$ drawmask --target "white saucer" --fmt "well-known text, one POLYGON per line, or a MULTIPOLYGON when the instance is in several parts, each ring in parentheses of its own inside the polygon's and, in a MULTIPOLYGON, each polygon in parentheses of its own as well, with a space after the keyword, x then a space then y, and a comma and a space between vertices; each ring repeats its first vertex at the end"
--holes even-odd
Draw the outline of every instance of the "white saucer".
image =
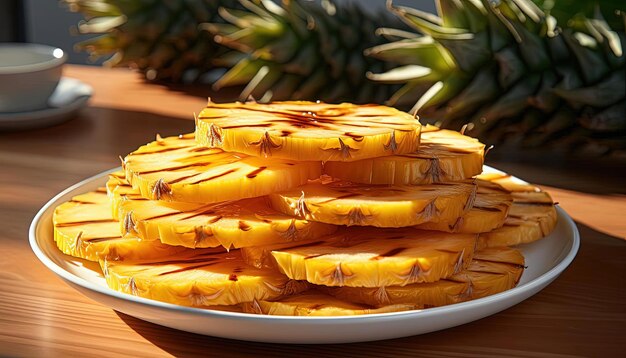
MULTIPOLYGON (((85 180, 65 190, 49 201, 34 218, 30 228, 30 244, 35 254, 44 265, 85 296, 126 314, 157 324, 194 333, 241 340, 281 343, 342 343, 371 341, 411 336, 448 328, 474 321, 496 313, 519 303, 537 293, 553 281, 574 259, 580 244, 580 238, 575 224, 565 211, 557 206, 558 218, 557 227, 549 236, 541 240, 519 247, 524 255, 527 267, 517 287, 501 293, 467 302, 429 309, 357 316, 311 317, 271 316, 219 311, 181 306, 152 300, 123 293, 108 288, 97 263, 78 259, 62 254, 55 245, 52 226, 52 215, 56 206, 74 196, 103 186, 106 182, 108 173, 122 168, 116 168, 85 180)), ((485 171, 499 172, 492 168, 485 166, 485 171)))
POLYGON ((0 131, 8 131, 41 128, 61 123, 74 117, 77 112, 87 104, 93 92, 92 87, 74 78, 63 77, 49 100, 49 108, 25 112, 9 113, 4 113, 0 112, 0 131))

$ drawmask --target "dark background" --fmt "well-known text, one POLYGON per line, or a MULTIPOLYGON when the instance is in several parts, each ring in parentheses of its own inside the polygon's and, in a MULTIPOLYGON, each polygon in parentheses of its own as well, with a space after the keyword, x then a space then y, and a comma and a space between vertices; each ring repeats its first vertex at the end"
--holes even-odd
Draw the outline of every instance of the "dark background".
MULTIPOLYGON (((85 40, 86 36, 73 36, 71 33, 74 26, 83 19, 82 15, 69 12, 61 2, 56 0, 0 0, 0 42, 28 42, 44 44, 59 47, 65 51, 69 56, 68 62, 75 64, 90 64, 85 53, 78 53, 73 50, 73 46, 80 38, 85 40)), ((334 0, 338 4, 352 2, 356 3, 370 11, 385 11, 385 0, 334 0)), ((436 12, 433 0, 414 1, 408 0, 395 0, 393 4, 402 5, 410 5, 425 11, 436 12)))

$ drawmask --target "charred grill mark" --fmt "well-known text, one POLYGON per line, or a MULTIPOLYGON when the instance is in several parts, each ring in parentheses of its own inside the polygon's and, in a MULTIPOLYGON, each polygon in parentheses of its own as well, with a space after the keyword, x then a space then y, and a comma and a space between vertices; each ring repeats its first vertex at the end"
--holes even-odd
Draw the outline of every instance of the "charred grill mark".
POLYGON ((266 166, 262 166, 258 168, 247 174, 246 177, 250 179, 255 178, 255 177, 266 169, 268 168, 266 166))
POLYGON ((514 267, 520 268, 521 267, 525 267, 523 264, 519 264, 511 262, 503 261, 491 260, 476 258, 473 259, 476 261, 491 263, 501 264, 508 265, 514 267))
POLYGON ((317 204, 324 204, 332 202, 337 200, 351 198, 361 196, 363 195, 359 193, 349 193, 345 195, 343 195, 337 196, 337 197, 320 202, 317 204))
POLYGON ((195 147, 197 148, 190 149, 189 152, 203 152, 216 150, 214 148, 202 147, 195 147))
POLYGON ((98 204, 95 202, 85 201, 73 199, 69 201, 69 203, 84 204, 92 205, 94 204, 98 204))
POLYGON ((159 215, 138 220, 141 221, 148 221, 153 220, 160 219, 181 214, 182 214, 182 212, 176 211, 174 212, 172 212, 159 215))
POLYGON ((550 202, 546 202, 530 201, 514 201, 515 204, 519 205, 538 206, 554 206, 554 203, 550 202))
POLYGON ((390 250, 377 256, 371 258, 370 260, 376 261, 386 257, 392 257, 406 250, 407 248, 402 247, 398 247, 390 250))
POLYGON ((345 135, 351 138, 356 142, 360 142, 363 141, 364 137, 365 136, 355 134, 350 132, 344 132, 344 136, 345 135))
POLYGON ((471 208, 482 211, 495 212, 501 212, 502 210, 498 208, 490 207, 488 207, 478 206, 475 205, 471 208))
POLYGON ((71 227, 76 226, 93 224, 102 223, 109 223, 116 222, 116 220, 112 219, 101 219, 97 220, 92 220, 78 221, 72 222, 58 223, 54 225, 59 228, 66 227, 71 227))
POLYGON ((235 267, 237 268, 233 269, 233 272, 236 273, 241 273, 243 272, 243 268, 241 267, 235 267))
POLYGON ((140 175, 151 174, 162 172, 169 172, 176 171, 189 168, 205 166, 212 164, 211 162, 200 162, 196 163, 191 163, 183 165, 158 169, 153 170, 136 172, 136 174, 140 175))
POLYGON ((252 227, 244 221, 240 220, 238 223, 238 226, 239 230, 243 231, 247 231, 251 230, 252 227))
POLYGON ((325 254, 316 254, 308 255, 303 259, 306 260, 311 259, 327 255, 327 253, 323 253, 325 254))
POLYGON ((212 257, 217 253, 207 253, 205 254, 201 254, 193 258, 176 260, 172 260, 160 261, 150 262, 150 265, 170 265, 185 264, 202 263, 206 263, 215 261, 220 259, 216 257, 212 257))
POLYGON ((183 272, 200 268, 211 266, 217 264, 217 262, 210 262, 212 263, 207 263, 196 265, 194 265, 174 270, 165 272, 158 274, 158 276, 162 276, 177 273, 183 272))
POLYGON ((210 181, 227 175, 237 171, 239 169, 237 168, 233 168, 235 169, 230 169, 223 172, 219 174, 203 179, 194 182, 188 183, 191 184, 198 184, 204 182, 210 181))
POLYGON ((81 241, 88 243, 97 243, 102 242, 115 240, 120 239, 122 239, 122 237, 118 235, 118 236, 98 237, 88 238, 90 237, 81 237, 81 241))

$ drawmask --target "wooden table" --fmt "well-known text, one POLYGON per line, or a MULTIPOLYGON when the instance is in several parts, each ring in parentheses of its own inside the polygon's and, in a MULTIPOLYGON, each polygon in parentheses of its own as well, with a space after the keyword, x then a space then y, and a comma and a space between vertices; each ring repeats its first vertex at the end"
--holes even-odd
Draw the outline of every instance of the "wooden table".
POLYGON ((140 321, 85 298, 63 283, 37 260, 28 246, 27 229, 37 210, 55 194, 78 181, 119 164, 118 157, 153 139, 156 133, 170 135, 193 131, 193 112, 201 109, 207 98, 169 91, 166 87, 144 84, 137 75, 125 70, 110 70, 88 67, 68 66, 66 74, 91 84, 96 91, 90 105, 73 121, 52 128, 16 133, 0 133, 0 244, 2 255, 0 265, 0 356, 67 356, 71 355, 170 356, 202 355, 217 356, 387 356, 554 356, 622 356, 626 350, 626 240, 625 164, 606 160, 550 160, 539 154, 534 159, 496 150, 490 154, 490 163, 532 182, 551 185, 545 187, 576 220, 582 237, 582 245, 577 258, 561 277, 539 294, 501 313, 463 326, 420 336, 377 342, 341 345, 312 346, 251 343, 194 335, 140 321))

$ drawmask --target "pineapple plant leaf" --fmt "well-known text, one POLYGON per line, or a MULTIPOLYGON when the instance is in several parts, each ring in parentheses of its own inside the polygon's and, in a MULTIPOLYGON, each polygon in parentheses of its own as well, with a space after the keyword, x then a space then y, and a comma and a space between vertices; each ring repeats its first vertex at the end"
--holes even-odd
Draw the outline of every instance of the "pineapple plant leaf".
POLYGON ((295 99, 322 100, 327 102, 382 103, 391 93, 395 86, 376 84, 365 77, 365 72, 380 72, 390 68, 384 61, 364 56, 363 49, 384 43, 384 39, 374 34, 377 27, 405 28, 400 21, 386 14, 370 15, 355 5, 337 6, 331 1, 307 1, 301 0, 283 1, 280 5, 268 0, 241 0, 240 4, 245 8, 242 12, 225 5, 219 12, 227 24, 208 22, 202 27, 214 36, 215 41, 238 52, 221 55, 218 62, 230 69, 214 85, 215 89, 236 85, 246 85, 241 94, 241 101, 251 96, 265 102, 276 100, 295 99))
POLYGON ((106 58, 105 65, 114 66, 129 66, 142 72, 148 80, 154 80, 189 83, 194 82, 211 83, 224 72, 214 60, 218 57, 226 54, 229 49, 214 42, 209 34, 197 28, 200 23, 222 21, 218 13, 218 8, 222 6, 239 7, 237 0, 171 0, 167 1, 151 0, 62 0, 70 11, 82 13, 86 19, 77 24, 75 32, 93 36, 78 43, 75 47, 88 52, 92 60, 106 58))
MULTIPOLYGON (((566 23, 557 23, 555 18, 528 0, 474 1, 438 0, 439 17, 406 7, 394 6, 389 0, 388 9, 419 33, 365 50, 367 54, 399 66, 387 72, 368 74, 371 79, 384 83, 402 84, 402 88, 389 98, 387 104, 401 107, 412 106, 424 120, 446 128, 457 129, 468 123, 467 132, 486 142, 503 142, 528 146, 551 145, 603 153, 626 150, 626 57, 625 53, 626 36, 622 28, 612 29, 598 11, 593 19, 579 14, 566 23)), ((617 11, 623 22, 626 13, 617 11)))

